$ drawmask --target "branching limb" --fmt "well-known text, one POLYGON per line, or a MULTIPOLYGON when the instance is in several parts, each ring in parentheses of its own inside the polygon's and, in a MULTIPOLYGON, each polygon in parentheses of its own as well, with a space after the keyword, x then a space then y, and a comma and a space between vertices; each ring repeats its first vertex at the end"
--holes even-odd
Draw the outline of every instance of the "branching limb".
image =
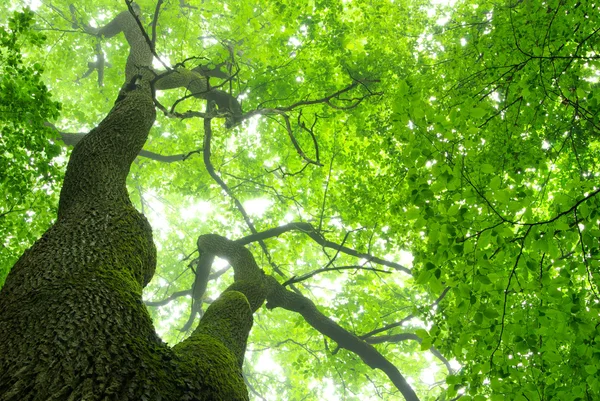
MULTIPOLYGON (((198 237, 198 249, 201 254, 214 254, 229 261, 234 269, 234 282, 207 311, 194 334, 201 332, 205 324, 218 325, 211 320, 225 320, 231 323, 231 315, 219 316, 215 313, 208 313, 223 306, 223 301, 219 305, 220 300, 233 292, 241 292, 248 300, 251 311, 256 311, 267 298, 267 308, 281 307, 301 314, 312 327, 338 343, 338 345, 358 355, 370 368, 382 370, 390 379, 402 394, 407 401, 419 401, 417 395, 396 367, 381 354, 371 345, 360 339, 321 313, 312 301, 300 294, 288 290, 278 283, 276 279, 267 275, 259 268, 250 251, 238 242, 231 241, 218 235, 210 234, 198 237)), ((230 334, 226 332, 221 334, 225 339, 230 338, 230 334)), ((240 329, 231 326, 231 330, 236 330, 239 335, 240 329)), ((245 350, 245 336, 243 346, 245 350)))
POLYGON ((506 315, 508 300, 509 292, 511 285, 512 279, 515 275, 518 264, 520 259, 523 254, 524 249, 525 245, 525 241, 532 228, 531 224, 527 229, 521 240, 520 248, 514 264, 508 278, 506 287, 504 291, 503 308, 501 317, 500 328, 500 332, 498 337, 498 341, 496 346, 490 355, 490 368, 492 368, 494 363, 493 358, 495 354, 501 346, 503 333, 505 328, 506 315))
POLYGON ((191 295, 192 291, 193 290, 185 290, 181 291, 175 292, 168 297, 164 299, 157 301, 144 301, 144 305, 151 306, 155 307, 159 306, 163 306, 180 297, 191 295))
MULTIPOLYGON (((362 102, 370 97, 383 95, 383 92, 373 92, 367 89, 366 83, 380 82, 377 80, 354 80, 354 82, 344 88, 324 97, 316 99, 300 101, 288 106, 272 108, 260 108, 241 115, 240 122, 258 115, 277 115, 282 117, 284 121, 284 127, 294 147, 299 155, 309 164, 313 164, 318 166, 322 166, 319 157, 318 143, 314 132, 314 128, 317 122, 318 116, 309 129, 302 120, 302 116, 301 109, 306 106, 321 104, 325 104, 332 108, 340 110, 347 110, 355 108, 362 102), (315 160, 308 157, 302 149, 297 140, 291 122, 289 112, 293 111, 299 109, 298 120, 298 125, 300 129, 306 132, 311 136, 315 150, 315 160), (368 93, 354 98, 344 98, 341 96, 359 86, 360 85, 364 86, 368 93), (333 100, 344 105, 339 105, 332 102, 333 100)), ((185 113, 181 118, 186 118, 185 113)))
MULTIPOLYGON (((364 340, 370 344, 378 344, 386 342, 399 342, 409 340, 418 341, 416 342, 422 343, 422 339, 417 335, 413 333, 402 333, 398 334, 392 335, 387 335, 371 337, 364 340)), ((436 348, 432 346, 429 350, 435 356, 445 365, 449 373, 453 375, 453 370, 449 362, 436 348)))
MULTIPOLYGON (((198 149, 185 153, 173 155, 163 155, 142 149, 139 153, 138 156, 165 163, 170 163, 184 161, 194 154, 201 153, 203 149, 198 149)), ((88 133, 69 133, 60 131, 58 128, 51 123, 46 122, 45 125, 57 131, 60 135, 63 142, 68 146, 74 146, 84 138, 88 133)))
MULTIPOLYGON (((259 234, 242 204, 227 185, 216 172, 211 160, 211 140, 212 136, 211 119, 204 119, 204 129, 205 133, 204 138, 204 149, 203 153, 205 166, 209 174, 213 179, 233 201, 253 235, 259 234)), ((283 278, 284 274, 273 262, 270 254, 263 240, 258 238, 257 241, 275 272, 279 273, 283 278)), ((211 114, 214 108, 209 101, 207 107, 207 114, 211 114)))
POLYGON ((408 274, 412 274, 411 269, 394 262, 388 261, 369 254, 364 254, 352 249, 325 239, 310 223, 300 222, 293 222, 278 227, 255 233, 237 240, 236 242, 245 245, 257 241, 261 241, 270 238, 278 236, 290 231, 299 231, 304 233, 321 246, 339 251, 348 255, 363 259, 370 262, 390 267, 396 270, 404 272, 408 274))
MULTIPOLYGON (((96 36, 109 38, 123 32, 132 50, 127 63, 127 79, 129 80, 133 77, 133 73, 141 72, 145 75, 153 76, 151 83, 153 90, 165 90, 183 87, 187 89, 196 97, 216 102, 220 111, 226 118, 226 126, 231 127, 238 124, 241 120, 242 112, 241 106, 235 97, 223 91, 208 87, 207 78, 199 72, 181 67, 171 68, 162 61, 155 50, 156 32, 156 25, 162 1, 159 1, 156 7, 152 24, 152 38, 149 37, 140 20, 141 11, 138 5, 130 0, 126 0, 128 10, 120 13, 104 27, 96 28, 78 22, 86 32, 96 36), (165 72, 156 72, 150 67, 152 56, 159 60, 165 68, 165 72), (144 54, 143 59, 138 59, 140 54, 144 54)), ((166 112, 164 106, 156 104, 167 115, 172 115, 173 113, 166 112)), ((209 69, 208 74, 212 73, 209 69)))
POLYGON ((393 273, 390 271, 357 265, 353 266, 349 266, 327 267, 321 268, 297 277, 295 276, 288 280, 282 284, 284 287, 288 285, 293 284, 304 281, 318 274, 325 272, 331 271, 354 270, 363 270, 389 274, 393 273))
MULTIPOLYGON (((380 82, 377 80, 356 80, 351 84, 327 96, 316 99, 300 101, 288 106, 271 108, 261 108, 242 114, 239 102, 232 103, 230 94, 213 90, 208 93, 208 89, 190 90, 192 94, 187 96, 203 97, 210 100, 209 95, 219 104, 219 109, 223 108, 232 110, 234 115, 234 121, 227 123, 228 128, 232 126, 257 115, 272 116, 280 116, 283 120, 283 125, 296 151, 307 163, 322 166, 319 157, 318 143, 314 131, 318 118, 317 116, 309 129, 303 120, 301 111, 302 107, 318 104, 325 104, 335 109, 348 110, 356 107, 363 101, 370 97, 383 95, 383 92, 373 92, 367 89, 366 83, 380 82), (315 160, 308 157, 298 142, 291 123, 290 111, 300 110, 297 118, 300 129, 310 134, 315 150, 315 160), (358 97, 350 98, 343 98, 342 95, 359 86, 364 86, 368 93, 358 97), (342 106, 336 105, 331 101, 346 103, 342 106)), ((172 109, 168 113, 164 107, 162 109, 166 116, 184 119, 196 117, 205 118, 220 117, 211 113, 201 113, 194 111, 190 111, 182 113, 177 113, 172 109)), ((236 75, 232 74, 229 80, 236 75)), ((161 89, 159 85, 156 89, 161 89)), ((230 116, 224 114, 226 118, 230 116)))
POLYGON ((152 37, 151 38, 151 43, 150 45, 152 49, 156 49, 156 27, 158 23, 158 18, 160 10, 160 8, 163 2, 163 0, 158 0, 157 4, 156 5, 154 14, 151 26, 152 37))
POLYGON ((356 354, 372 369, 379 369, 383 371, 401 393, 407 401, 419 401, 417 395, 397 368, 380 353, 374 347, 343 328, 329 318, 322 314, 311 300, 299 294, 287 290, 272 277, 267 275, 266 279, 268 284, 267 308, 271 309, 279 307, 299 313, 304 317, 305 321, 318 331, 337 342, 338 346, 356 354))
MULTIPOLYGON (((358 337, 362 339, 366 339, 376 334, 389 330, 393 328, 402 326, 404 323, 409 321, 415 317, 415 315, 411 314, 398 321, 391 324, 386 325, 382 327, 371 331, 358 337)), ((446 287, 437 299, 430 305, 429 310, 431 310, 441 302, 445 297, 449 291, 451 287, 446 287)))
MULTIPOLYGON (((482 198, 495 215, 499 217, 502 223, 507 223, 515 225, 530 227, 538 225, 543 225, 551 223, 566 215, 571 213, 579 207, 584 202, 594 197, 600 193, 600 188, 599 188, 578 200, 569 208, 557 214, 553 217, 546 220, 535 222, 522 222, 511 220, 503 216, 500 212, 496 210, 492 204, 481 191, 469 178, 465 173, 463 176, 469 185, 473 188, 480 198, 482 198)), ((466 239, 474 237, 472 235, 466 239)), ((495 227, 501 224, 496 224, 495 227)), ((480 232, 486 231, 485 229, 480 232)))
POLYGON ((105 61, 104 54, 100 42, 98 42, 95 47, 96 53, 96 60, 92 62, 88 62, 88 70, 80 77, 75 80, 76 83, 79 83, 79 81, 86 78, 90 75, 96 70, 98 74, 97 80, 99 88, 104 86, 104 71, 105 67, 109 68, 113 65, 105 61))
POLYGON ((195 279, 193 284, 191 293, 192 297, 192 306, 190 315, 185 325, 179 330, 186 333, 191 327, 195 319, 196 315, 202 316, 202 305, 210 277, 211 270, 214 259, 214 255, 211 254, 201 253, 200 256, 191 263, 192 267, 195 263, 195 279))
POLYGON ((211 118, 222 117, 226 118, 226 127, 233 127, 241 122, 242 112, 241 106, 236 98, 226 92, 213 88, 209 88, 207 77, 196 71, 186 69, 182 67, 175 67, 177 68, 162 72, 154 71, 155 77, 153 81, 154 88, 158 90, 165 90, 183 87, 190 91, 190 94, 180 100, 168 111, 166 107, 156 104, 168 117, 189 118, 194 117, 211 118), (182 100, 189 97, 193 97, 205 99, 209 102, 214 101, 217 105, 219 110, 219 114, 214 112, 202 115, 197 112, 178 113, 174 111, 174 107, 182 100))
POLYGON ((368 83, 378 83, 380 80, 355 80, 352 84, 348 85, 342 89, 322 98, 300 101, 284 107, 268 108, 264 108, 251 111, 244 115, 244 120, 254 115, 261 115, 274 113, 287 112, 306 106, 318 104, 326 104, 335 108, 347 110, 355 107, 367 98, 374 96, 379 96, 383 95, 383 92, 370 92, 360 97, 349 99, 339 97, 345 93, 350 91, 360 85, 364 85, 368 83), (332 100, 351 102, 351 104, 344 106, 336 106, 332 104, 332 100))
POLYGON ((0 213, 0 218, 3 218, 9 214, 19 212, 27 210, 25 209, 15 209, 15 206, 18 204, 16 203, 12 205, 7 211, 0 213))

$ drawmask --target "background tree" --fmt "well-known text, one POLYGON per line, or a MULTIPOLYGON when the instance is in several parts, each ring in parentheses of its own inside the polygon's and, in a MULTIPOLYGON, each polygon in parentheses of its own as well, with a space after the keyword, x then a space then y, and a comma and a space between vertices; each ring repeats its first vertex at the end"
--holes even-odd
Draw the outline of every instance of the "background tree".
MULTIPOLYGON (((205 4, 143 1, 138 19, 131 17, 136 6, 105 2, 43 5, 37 9, 37 27, 48 36, 47 47, 22 49, 32 64, 45 60, 44 79, 63 106, 58 120, 52 110, 38 117, 57 127, 54 134, 34 128, 26 138, 60 134, 66 144, 78 143, 69 162, 56 224, 16 265, 2 291, 0 305, 0 399, 25 399, 40 388, 64 398, 90 392, 131 398, 201 394, 204 399, 245 397, 239 374, 251 312, 255 310, 244 366, 244 380, 255 399, 417 399, 429 399, 592 400, 598 397, 598 237, 598 5, 568 1, 496 3, 488 2, 427 3, 339 2, 205 4), (153 267, 146 226, 129 204, 124 182, 131 161, 127 190, 135 205, 151 219, 159 257, 155 276, 143 295, 159 335, 175 347, 169 349, 158 340, 139 298, 153 267), (118 14, 130 24, 124 40, 110 24, 118 14), (233 284, 226 261, 210 262, 214 253, 230 261, 236 276, 233 284), (62 361, 50 379, 46 368, 54 358, 62 361), (39 368, 18 370, 31 362, 39 368), (204 346, 205 358, 194 354, 204 346)), ((50 217, 53 190, 40 179, 61 182, 55 171, 48 175, 37 165, 19 169, 26 157, 12 171, 27 171, 22 196, 2 207, 2 214, 14 207, 1 259, 6 270, 50 217), (40 203, 31 203, 42 187, 47 195, 40 203)), ((31 155, 58 165, 67 158, 35 149, 31 155)), ((14 141, 3 142, 4 158, 18 148, 14 141)), ((15 194, 3 176, 2 190, 15 194)))

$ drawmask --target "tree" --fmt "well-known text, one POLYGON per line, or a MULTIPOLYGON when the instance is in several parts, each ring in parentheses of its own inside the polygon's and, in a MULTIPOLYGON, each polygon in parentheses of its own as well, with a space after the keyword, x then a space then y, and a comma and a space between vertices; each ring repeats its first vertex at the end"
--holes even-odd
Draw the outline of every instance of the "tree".
MULTIPOLYGON (((52 48, 35 47, 39 42, 2 42, 13 54, 28 53, 18 65, 46 58, 45 80, 62 104, 60 120, 50 98, 36 96, 14 109, 3 154, 18 150, 9 178, 23 173, 18 195, 2 209, 1 228, 12 233, 1 262, 13 261, 32 236, 24 228, 35 212, 40 218, 32 230, 50 223, 51 187, 41 203, 31 203, 47 181, 62 186, 56 219, 36 243, 19 257, 0 293, 0 400, 55 399, 174 399, 226 400, 261 399, 357 399, 592 400, 599 397, 598 292, 599 259, 597 50, 599 18, 595 5, 564 1, 433 5, 428 3, 338 2, 213 4, 157 1, 111 5, 105 15, 97 12, 102 5, 57 3, 35 12, 52 48), (72 149, 64 178, 38 161, 23 169, 29 155, 57 167, 61 159, 52 141, 58 134, 72 149), (19 134, 36 139, 35 150, 17 141, 19 134), (176 345, 166 346, 154 331, 153 321, 164 339, 176 345), (154 241, 148 220, 134 206, 150 217, 155 228, 154 241), (168 226, 161 214, 177 222, 168 226)), ((24 78, 11 86, 27 95, 34 86, 47 93, 37 74, 16 74, 24 78)), ((30 35, 31 13, 16 14, 8 28, 17 35, 30 35)), ((3 191, 12 193, 18 180, 3 180, 3 191)))

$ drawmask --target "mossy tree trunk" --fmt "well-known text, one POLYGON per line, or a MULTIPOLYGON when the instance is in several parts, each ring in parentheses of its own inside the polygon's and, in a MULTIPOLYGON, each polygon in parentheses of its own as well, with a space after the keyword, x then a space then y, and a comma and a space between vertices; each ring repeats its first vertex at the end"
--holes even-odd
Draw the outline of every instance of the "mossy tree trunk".
POLYGON ((155 120, 155 108, 150 81, 155 78, 150 69, 153 54, 133 15, 127 11, 117 16, 110 35, 124 31, 131 48, 126 70, 126 82, 114 107, 103 121, 77 144, 70 158, 60 199, 57 221, 16 263, 0 293, 0 401, 53 400, 244 400, 249 398, 240 372, 247 336, 252 324, 252 311, 246 297, 238 291, 227 291, 207 312, 205 318, 190 338, 173 348, 167 347, 157 336, 142 300, 142 290, 152 277, 156 261, 151 229, 144 216, 133 207, 126 190, 126 180, 131 164, 142 147, 155 120))

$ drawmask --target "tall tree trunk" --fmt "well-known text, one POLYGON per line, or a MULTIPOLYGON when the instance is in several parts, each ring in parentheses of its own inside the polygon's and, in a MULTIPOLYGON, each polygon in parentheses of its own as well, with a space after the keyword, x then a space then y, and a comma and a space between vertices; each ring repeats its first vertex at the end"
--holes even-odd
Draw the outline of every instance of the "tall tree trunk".
POLYGON ((252 321, 252 313, 244 296, 234 290, 214 305, 217 312, 226 303, 231 315, 244 321, 233 345, 210 325, 210 319, 195 331, 191 338, 174 349, 167 347, 156 335, 149 315, 142 301, 142 290, 154 274, 156 258, 151 229, 146 219, 131 204, 125 185, 130 166, 142 147, 155 118, 155 109, 150 83, 153 76, 149 70, 152 54, 132 14, 125 12, 116 17, 124 23, 120 26, 131 46, 126 72, 126 82, 115 105, 106 118, 77 144, 70 158, 61 194, 57 221, 16 263, 0 293, 0 401, 58 400, 248 400, 241 373, 240 352, 231 352, 244 346, 252 321))

